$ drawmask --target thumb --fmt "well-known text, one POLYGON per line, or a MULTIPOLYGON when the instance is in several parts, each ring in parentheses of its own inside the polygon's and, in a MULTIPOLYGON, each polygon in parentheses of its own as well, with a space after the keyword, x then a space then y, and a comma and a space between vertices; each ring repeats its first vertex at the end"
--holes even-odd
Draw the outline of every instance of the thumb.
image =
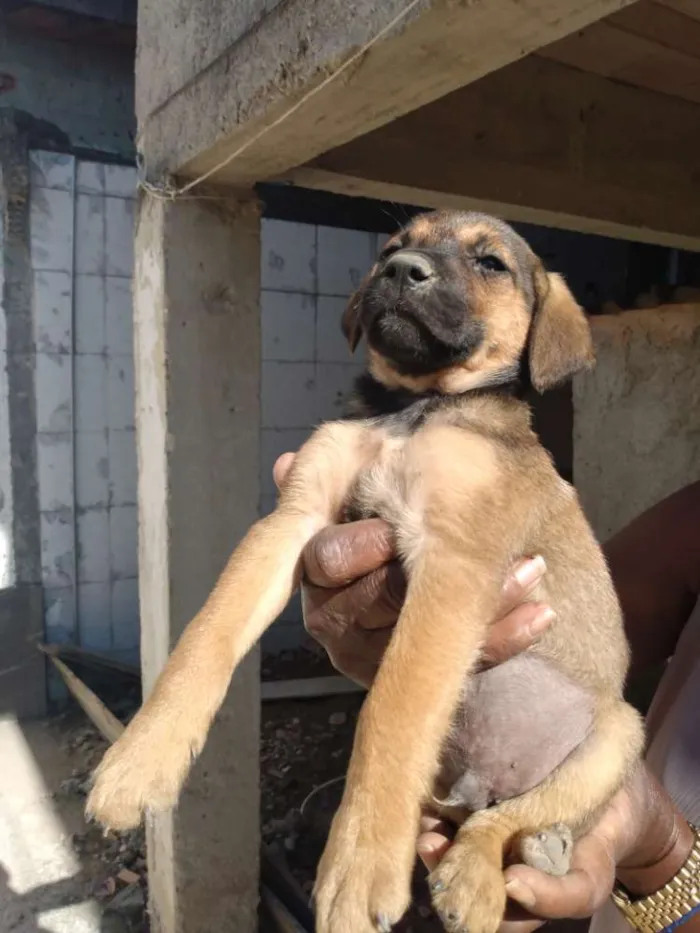
POLYGON ((615 865, 610 849, 601 837, 592 834, 582 838, 576 845, 571 870, 564 877, 554 877, 524 865, 511 866, 505 871, 506 889, 509 898, 519 904, 532 914, 546 920, 569 918, 574 919, 589 917, 606 902, 614 885, 615 865))
POLYGON ((285 452, 278 458, 273 467, 273 478, 278 490, 282 486, 287 477, 296 455, 295 453, 285 452))

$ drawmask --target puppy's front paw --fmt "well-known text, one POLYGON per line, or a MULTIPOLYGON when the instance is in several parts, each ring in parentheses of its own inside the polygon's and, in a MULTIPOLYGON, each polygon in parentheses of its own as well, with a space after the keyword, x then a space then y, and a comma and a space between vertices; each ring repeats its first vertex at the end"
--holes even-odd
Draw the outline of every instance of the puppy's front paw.
POLYGON ((186 743, 172 739, 160 740, 156 735, 137 732, 133 738, 129 730, 108 750, 96 771, 92 789, 89 795, 86 808, 87 815, 101 823, 106 829, 125 830, 139 825, 146 809, 160 811, 171 809, 176 804, 195 750, 186 743))
POLYGON ((462 831, 437 868, 430 875, 429 882, 435 909, 447 930, 454 933, 496 933, 503 919, 506 905, 505 882, 500 858, 494 859, 492 853, 481 846, 478 838, 471 838, 467 832, 462 831))
POLYGON ((573 835, 566 824, 558 823, 539 832, 521 837, 515 847, 520 861, 529 866, 553 876, 564 876, 569 871, 573 847, 573 835))
POLYGON ((414 860, 415 834, 402 839, 396 838, 382 839, 386 832, 376 835, 369 826, 355 831, 347 831, 352 827, 358 827, 358 820, 348 815, 344 816, 341 808, 334 822, 329 839, 318 869, 314 893, 317 933, 388 933, 404 914, 410 902, 411 873, 414 860))

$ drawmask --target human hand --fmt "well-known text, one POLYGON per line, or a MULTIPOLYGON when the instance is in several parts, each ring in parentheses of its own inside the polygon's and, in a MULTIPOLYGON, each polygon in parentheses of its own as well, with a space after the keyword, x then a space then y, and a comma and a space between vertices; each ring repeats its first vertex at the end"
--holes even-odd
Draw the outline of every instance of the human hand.
MULTIPOLYGON (((616 878, 624 884, 633 896, 641 897, 655 892, 672 878, 688 856, 693 843, 692 832, 668 795, 646 768, 641 764, 624 787, 619 791, 590 831, 575 843, 570 872, 564 877, 549 876, 525 865, 511 865, 505 872, 510 905, 499 933, 531 933, 548 920, 587 918, 603 906, 610 896, 616 878)), ((451 845, 452 827, 430 816, 424 816, 417 851, 429 870, 435 868, 451 845)))
MULTIPOLYGON (((306 629, 326 650, 335 669, 364 686, 369 686, 374 678, 404 600, 406 581, 396 555, 391 528, 379 518, 326 527, 309 542, 303 554, 304 576, 302 586, 302 602, 306 629)), ((540 556, 517 563, 504 583, 500 607, 482 652, 482 668, 504 662, 529 647, 555 618, 550 608, 542 603, 524 601, 544 575, 547 567, 540 556)), ((295 455, 288 453, 278 459, 273 469, 276 484, 281 487, 295 455)))

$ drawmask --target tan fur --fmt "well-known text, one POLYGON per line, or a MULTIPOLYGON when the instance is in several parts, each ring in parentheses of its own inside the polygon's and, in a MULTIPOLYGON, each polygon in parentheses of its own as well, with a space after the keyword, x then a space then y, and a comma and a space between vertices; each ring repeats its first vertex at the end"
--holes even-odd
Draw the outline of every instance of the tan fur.
MULTIPOLYGON (((318 933, 374 933, 390 929, 407 908, 420 807, 432 798, 442 746, 468 674, 476 664, 509 565, 524 554, 542 553, 548 565, 547 578, 535 598, 548 599, 558 619, 533 650, 590 691, 595 703, 594 728, 576 752, 533 790, 476 814, 449 813, 463 822, 456 843, 432 877, 436 905, 449 929, 496 933, 505 907, 503 856, 521 835, 562 822, 578 833, 624 781, 640 753, 643 735, 639 718, 621 699, 628 657, 619 608, 603 557, 570 486, 561 481, 530 427, 528 407, 513 398, 484 394, 465 397, 429 416, 414 432, 396 436, 379 421, 340 422, 321 427, 299 453, 274 513, 254 526, 236 551, 206 605, 185 632, 145 705, 100 765, 88 807, 105 824, 119 829, 135 825, 145 809, 174 806, 193 755, 200 750, 238 661, 280 611, 298 581, 301 549, 318 529, 338 519, 348 499, 391 523, 409 578, 407 596, 396 629, 360 717, 345 790, 319 869, 315 893, 318 933)), ((584 317, 561 279, 546 274, 533 256, 523 261, 537 293, 532 327, 523 270, 492 283, 456 263, 452 275, 463 275, 465 300, 484 323, 487 337, 469 360, 427 377, 404 377, 385 359, 371 350, 371 371, 385 385, 451 394, 491 383, 495 372, 514 368, 528 351, 535 387, 550 385, 590 362, 590 338, 584 317)), ((400 235, 403 243, 440 243, 455 226, 450 214, 423 216, 400 235)), ((516 259, 498 227, 483 220, 457 228, 464 249, 486 236, 513 263, 516 259)), ((350 344, 358 341, 362 286, 343 318, 350 344)))

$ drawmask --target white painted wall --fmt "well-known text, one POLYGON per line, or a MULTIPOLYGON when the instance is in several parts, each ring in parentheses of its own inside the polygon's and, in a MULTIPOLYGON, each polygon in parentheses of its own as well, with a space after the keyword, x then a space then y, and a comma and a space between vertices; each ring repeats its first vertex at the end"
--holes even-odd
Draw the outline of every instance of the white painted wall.
POLYGON ((136 473, 131 293, 135 170, 128 167, 84 162, 65 155, 35 151, 31 157, 31 247, 36 355, 37 451, 46 632, 50 641, 72 640, 91 650, 108 651, 132 660, 137 657, 139 641, 137 563, 136 473))

